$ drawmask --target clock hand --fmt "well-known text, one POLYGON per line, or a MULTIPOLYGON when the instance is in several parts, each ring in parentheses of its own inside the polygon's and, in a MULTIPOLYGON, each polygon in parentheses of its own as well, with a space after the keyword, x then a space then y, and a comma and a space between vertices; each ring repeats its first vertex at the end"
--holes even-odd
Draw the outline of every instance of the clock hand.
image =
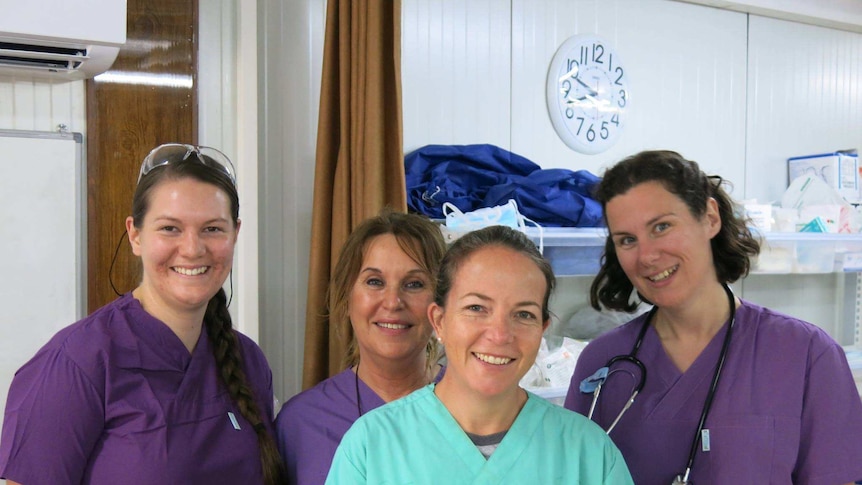
POLYGON ((577 77, 573 77, 580 85, 589 90, 589 96, 597 96, 598 92, 592 89, 589 85, 585 83, 577 77))
MULTIPOLYGON (((597 96, 598 92, 590 87, 590 86, 579 79, 578 74, 579 69, 576 65, 573 69, 566 73, 561 77, 560 76, 559 82, 561 83, 567 79, 571 78, 578 82, 582 87, 586 88, 589 92, 589 96, 597 96)), ((577 100, 582 100, 586 98, 582 97, 577 100)))

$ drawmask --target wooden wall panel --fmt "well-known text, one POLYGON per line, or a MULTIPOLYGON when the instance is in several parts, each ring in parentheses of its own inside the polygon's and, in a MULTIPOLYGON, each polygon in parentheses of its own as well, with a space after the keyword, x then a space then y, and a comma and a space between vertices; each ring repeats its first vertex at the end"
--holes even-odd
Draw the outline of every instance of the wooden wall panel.
MULTIPOLYGON (((111 70, 87 82, 88 188, 88 313, 116 298, 108 277, 112 259, 119 240, 124 234, 124 220, 131 212, 131 201, 141 161, 153 147, 166 142, 197 143, 196 47, 198 0, 127 0, 128 23, 127 40, 111 70)), ((128 242, 124 238, 112 274, 114 284, 121 293, 133 290, 140 278, 138 260, 131 252, 128 242)))

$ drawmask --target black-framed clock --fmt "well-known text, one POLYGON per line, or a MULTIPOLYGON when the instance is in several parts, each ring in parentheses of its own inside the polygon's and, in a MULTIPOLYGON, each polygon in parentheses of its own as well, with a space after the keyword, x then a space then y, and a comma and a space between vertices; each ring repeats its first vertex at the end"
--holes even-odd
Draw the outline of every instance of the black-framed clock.
POLYGON ((549 115, 555 130, 562 140, 572 149, 585 154, 597 154, 610 148, 618 139, 625 123, 630 102, 627 72, 620 56, 607 42, 595 35, 582 34, 569 37, 558 49, 549 66, 546 88, 546 97, 549 115))

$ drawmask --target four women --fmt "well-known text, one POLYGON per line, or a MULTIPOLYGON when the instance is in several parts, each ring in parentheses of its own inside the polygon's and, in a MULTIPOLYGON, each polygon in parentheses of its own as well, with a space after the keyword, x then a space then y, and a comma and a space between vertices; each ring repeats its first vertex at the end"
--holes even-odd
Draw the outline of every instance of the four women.
POLYGON ((555 280, 550 266, 526 235, 499 225, 466 234, 446 250, 439 228, 425 217, 386 211, 358 226, 341 251, 330 290, 330 318, 350 344, 343 372, 292 398, 282 409, 276 422, 281 458, 273 438, 272 374, 259 347, 233 329, 222 285, 230 271, 240 224, 233 166, 223 154, 210 148, 171 144, 155 148, 144 160, 126 228, 134 253, 141 258, 144 276, 136 289, 56 334, 16 375, 9 392, 0 448, 0 475, 11 483, 283 483, 285 460, 288 483, 467 483, 640 483, 784 483, 837 484, 862 479, 862 406, 841 348, 819 328, 735 297, 727 285, 746 275, 759 249, 718 178, 706 176, 696 164, 668 151, 641 152, 606 171, 597 193, 610 229, 601 268, 590 290, 593 307, 632 311, 641 300, 654 306, 650 312, 592 341, 580 357, 565 407, 593 417, 613 438, 583 416, 550 404, 517 385, 533 363, 550 317, 548 306, 555 280), (441 368, 431 327, 447 350, 447 370, 441 368))
POLYGON ((734 297, 728 285, 749 272, 750 258, 758 254, 759 245, 745 225, 719 177, 705 175, 696 164, 671 151, 647 151, 624 160, 605 172, 596 195, 604 210, 609 233, 602 265, 591 287, 591 306, 632 312, 640 300, 653 305, 652 311, 591 341, 580 356, 564 406, 593 417, 615 439, 637 484, 700 483, 796 483, 833 485, 862 479, 862 406, 842 348, 818 327, 734 297), (594 400, 595 383, 604 380, 600 395, 594 400), (638 389, 632 408, 620 414, 638 389))

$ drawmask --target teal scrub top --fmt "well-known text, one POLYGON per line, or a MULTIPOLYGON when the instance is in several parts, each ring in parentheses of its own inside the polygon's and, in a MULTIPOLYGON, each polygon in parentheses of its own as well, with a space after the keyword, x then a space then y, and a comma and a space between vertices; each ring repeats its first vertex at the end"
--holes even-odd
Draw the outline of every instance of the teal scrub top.
POLYGON ((371 411, 355 422, 345 435, 335 454, 326 484, 440 484, 542 484, 546 483, 627 485, 633 482, 620 452, 601 428, 581 415, 552 404, 530 393, 527 401, 509 430, 490 458, 486 460, 434 393, 434 383, 403 398, 371 411))

